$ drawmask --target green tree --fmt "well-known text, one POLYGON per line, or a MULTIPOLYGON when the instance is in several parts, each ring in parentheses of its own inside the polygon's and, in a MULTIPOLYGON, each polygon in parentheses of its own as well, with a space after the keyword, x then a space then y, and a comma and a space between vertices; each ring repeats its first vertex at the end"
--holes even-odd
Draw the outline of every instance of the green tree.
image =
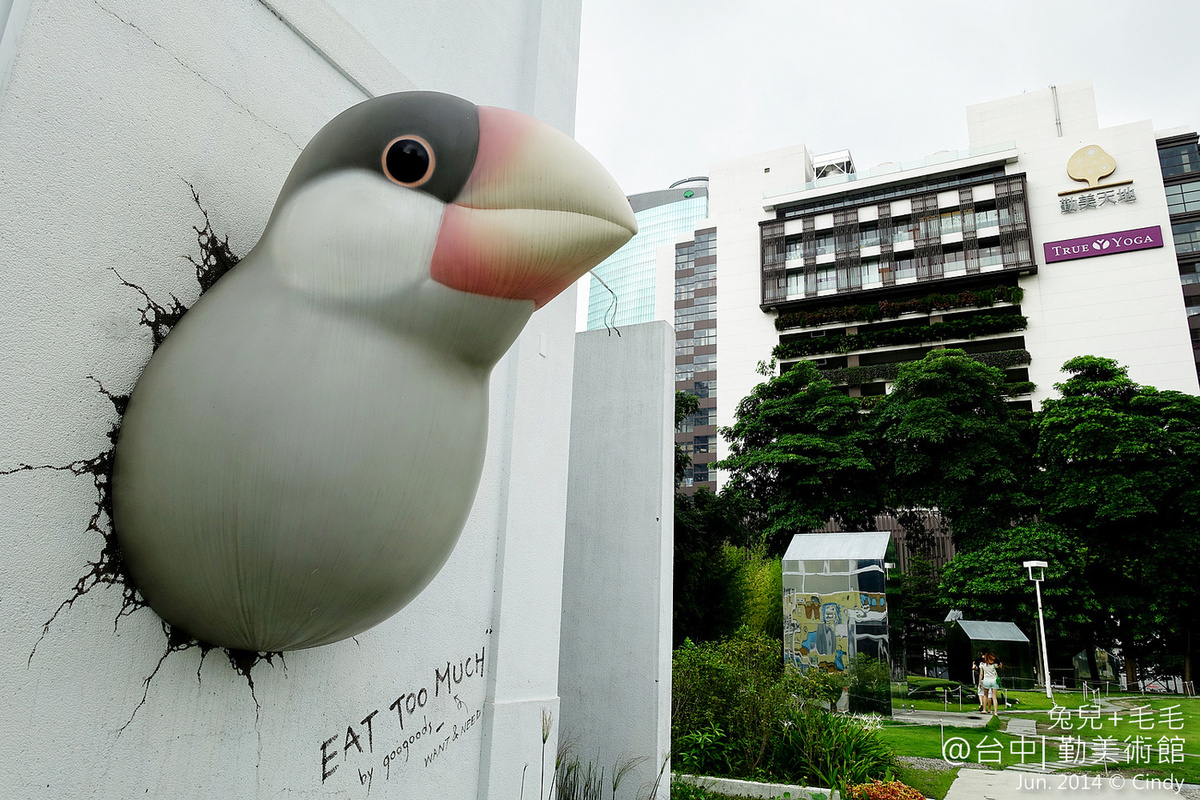
POLYGON ((876 406, 873 416, 881 450, 881 473, 886 476, 887 507, 896 515, 919 548, 923 544, 924 516, 911 513, 917 509, 939 509, 942 519, 950 524, 957 547, 970 547, 974 541, 984 539, 988 532, 1031 514, 1035 504, 1022 490, 1032 472, 1031 449, 1021 430, 1028 428, 1009 407, 1004 394, 1005 372, 967 357, 963 350, 934 350, 921 360, 901 365, 892 391, 876 406))
POLYGON ((832 517, 850 529, 860 530, 872 522, 872 515, 878 506, 875 471, 869 451, 872 439, 855 402, 837 390, 809 362, 800 362, 787 371, 759 385, 737 406, 735 424, 721 431, 729 445, 730 455, 717 465, 728 472, 726 491, 740 499, 771 555, 781 555, 794 534, 822 528, 832 517))
POLYGON ((1169 662, 1174 655, 1187 675, 1191 676, 1195 617, 1200 613, 1194 569, 1200 550, 1196 529, 1200 519, 1200 399, 1177 392, 1163 392, 1133 383, 1124 367, 1107 357, 1079 356, 1062 367, 1071 377, 1056 386, 1062 398, 1047 401, 1036 417, 1039 436, 1037 453, 1046 519, 1062 526, 1088 545, 1091 556, 1084 571, 1089 584, 1096 588, 1100 608, 1090 621, 1090 637, 1095 644, 1122 643, 1128 677, 1136 681, 1135 661, 1169 662))
MULTIPOLYGON (((677 390, 675 394, 675 430, 678 431, 686 417, 696 413, 699 409, 699 400, 696 396, 677 390)), ((676 487, 680 487, 686 476, 687 470, 691 465, 691 458, 684 450, 681 444, 676 443, 674 450, 674 463, 675 483, 676 487)))
POLYGON ((968 619, 1011 620, 1029 632, 1037 622, 1037 608, 1035 590, 1022 563, 1029 560, 1042 560, 1048 563, 1042 587, 1048 649, 1050 653, 1073 654, 1085 645, 1087 626, 1099 609, 1095 593, 1086 579, 1086 570, 1092 556, 1087 546, 1063 529, 1049 523, 1037 523, 998 530, 978 549, 958 553, 942 572, 940 590, 946 607, 962 610, 968 619))
POLYGON ((742 549, 750 537, 737 504, 730 497, 715 494, 701 486, 693 495, 675 494, 675 507, 673 604, 674 614, 673 637, 677 647, 686 637, 698 642, 714 640, 731 634, 741 626, 746 612, 747 580, 742 549))
POLYGON ((910 553, 906 572, 892 574, 889 578, 888 594, 889 602, 889 617, 895 615, 896 619, 889 618, 889 627, 898 634, 898 640, 892 643, 891 651, 899 659, 906 674, 927 674, 934 653, 944 649, 945 641, 944 621, 947 609, 938 585, 939 575, 932 562, 919 551, 910 553))

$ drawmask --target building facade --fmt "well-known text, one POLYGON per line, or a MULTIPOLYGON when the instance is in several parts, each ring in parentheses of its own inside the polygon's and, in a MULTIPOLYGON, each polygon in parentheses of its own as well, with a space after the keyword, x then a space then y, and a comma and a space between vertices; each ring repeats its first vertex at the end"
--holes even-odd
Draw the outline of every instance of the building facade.
POLYGON ((644 230, 597 271, 618 297, 614 315, 611 294, 593 279, 588 323, 653 318, 672 320, 676 328, 676 388, 700 397, 701 412, 685 421, 675 440, 694 458, 683 491, 724 483, 713 463, 721 458, 720 427, 732 425, 738 403, 763 379, 759 366, 774 359, 778 370, 805 359, 865 406, 888 392, 900 366, 939 348, 956 348, 1006 372, 1010 402, 1031 411, 1053 395, 1065 361, 1084 353, 1114 358, 1140 383, 1196 394, 1200 361, 1200 155, 1195 131, 1155 131, 1150 120, 1101 128, 1090 80, 967 107, 969 148, 859 171, 848 150, 813 156, 803 144, 712 165, 702 205, 681 206, 680 187, 630 198, 644 230), (659 275, 650 300, 650 261, 659 275))
POLYGON ((1194 358, 1200 374, 1200 153, 1198 149, 1196 132, 1179 133, 1171 132, 1158 139, 1159 156, 1171 225, 1173 243, 1175 250, 1194 358))
POLYGON ((716 490, 715 462, 718 458, 716 361, 717 354, 716 323, 717 284, 716 279, 716 229, 711 227, 698 230, 689 238, 674 246, 674 280, 675 372, 676 390, 695 396, 699 406, 698 412, 684 419, 676 432, 676 445, 691 457, 691 464, 685 471, 680 490, 689 494, 701 487, 716 490))
POLYGON ((689 234, 708 213, 707 179, 703 178, 690 178, 677 182, 667 189, 633 195, 628 198, 638 223, 640 233, 592 270, 589 285, 586 330, 594 330, 643 323, 656 319, 656 255, 659 248, 673 244, 681 234, 689 234))
POLYGON ((823 375, 866 404, 888 392, 900 365, 939 348, 958 348, 1006 372, 1011 403, 1032 410, 1054 395, 1064 361, 1084 353, 1114 358, 1140 383, 1197 394, 1197 347, 1200 343, 1200 169, 1195 132, 1154 130, 1149 120, 1101 129, 1089 81, 968 107, 969 149, 857 172, 848 154, 813 158, 801 146, 715 165, 710 176, 710 218, 701 224, 716 236, 716 336, 722 345, 714 360, 722 380, 715 400, 718 426, 730 425, 738 403, 762 378, 755 368, 773 357, 781 370, 802 359, 814 362, 823 375))

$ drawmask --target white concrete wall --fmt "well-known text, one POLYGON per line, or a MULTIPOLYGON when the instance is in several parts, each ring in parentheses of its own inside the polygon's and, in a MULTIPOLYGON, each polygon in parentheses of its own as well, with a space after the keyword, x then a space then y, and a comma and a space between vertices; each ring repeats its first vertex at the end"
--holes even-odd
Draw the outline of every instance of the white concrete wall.
MULTIPOLYGON (((775 217, 773 212, 764 211, 764 192, 773 192, 800 185, 811 179, 811 166, 806 148, 802 144, 794 147, 713 165, 710 170, 710 219, 696 228, 717 226, 717 375, 718 389, 717 422, 719 426, 732 426, 737 405, 763 378, 755 371, 759 361, 769 361, 778 337, 773 325, 774 317, 761 311, 760 230, 758 222, 775 217)), ((726 442, 719 443, 718 457, 725 457, 728 453, 726 442)), ((718 487, 725 483, 722 470, 718 475, 718 487)))
POLYGON ((1026 92, 1022 94, 968 106, 966 110, 970 147, 975 148, 1003 142, 1057 137, 1060 126, 1064 137, 1087 133, 1098 129, 1097 113, 1091 80, 1077 82, 1026 92))
POLYGON ((101 556, 104 538, 87 527, 96 509, 92 479, 65 469, 103 453, 115 412, 92 378, 114 393, 128 392, 150 355, 149 335, 137 322, 142 299, 122 278, 165 302, 173 292, 189 304, 198 292, 184 255, 198 253, 192 226, 204 224, 186 183, 197 189, 217 231, 242 255, 257 241, 282 181, 303 144, 333 115, 372 94, 413 87, 452 90, 478 102, 515 106, 571 131, 579 0, 407 4, 302 0, 176 2, 12 0, 0 40, 0 380, 0 472, 0 509, 0 631, 0 796, 13 798, 242 797, 517 797, 539 782, 542 710, 557 718, 558 647, 575 297, 569 292, 535 315, 526 332, 493 373, 490 444, 481 488, 462 540, 447 566, 421 596, 391 620, 349 641, 257 664, 244 679, 220 651, 171 650, 158 618, 146 608, 122 616, 122 586, 100 583, 64 607, 76 583, 101 556))
MULTIPOLYGON (((611 775, 613 767, 628 758, 642 759, 618 787, 617 798, 645 797, 670 753, 673 520, 674 333, 671 325, 658 321, 621 328, 621 337, 599 330, 577 334, 572 421, 567 545, 563 573, 564 596, 559 683, 561 698, 561 735, 577 759, 611 775)), ((657 796, 668 796, 669 768, 657 796)))

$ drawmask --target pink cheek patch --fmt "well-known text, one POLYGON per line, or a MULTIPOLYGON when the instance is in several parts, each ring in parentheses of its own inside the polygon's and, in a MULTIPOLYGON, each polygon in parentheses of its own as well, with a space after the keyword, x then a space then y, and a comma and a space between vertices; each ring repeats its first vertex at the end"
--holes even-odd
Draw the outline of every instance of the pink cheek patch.
POLYGON ((444 285, 461 291, 501 298, 533 300, 539 309, 612 251, 605 232, 590 229, 616 226, 589 217, 528 209, 488 210, 471 209, 451 204, 446 207, 431 265, 431 278, 444 285))

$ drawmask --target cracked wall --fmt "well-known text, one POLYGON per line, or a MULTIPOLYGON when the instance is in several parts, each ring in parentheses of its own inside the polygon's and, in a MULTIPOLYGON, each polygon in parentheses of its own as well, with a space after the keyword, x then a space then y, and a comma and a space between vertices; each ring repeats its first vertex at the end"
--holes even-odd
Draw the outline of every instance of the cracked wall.
MULTIPOLYGON (((6 644, 0 654, 0 797, 230 797, 475 797, 485 785, 497 796, 517 796, 522 772, 536 771, 543 709, 556 713, 557 612, 564 503, 574 298, 570 293, 541 311, 494 375, 491 438, 479 500, 452 560, 424 593, 394 618, 354 639, 253 666, 254 654, 217 654, 167 629, 123 581, 108 531, 102 475, 122 405, 169 320, 199 296, 195 230, 206 226, 185 182, 202 194, 212 227, 233 254, 250 251, 301 144, 327 120, 363 97, 362 86, 386 88, 396 74, 357 54, 344 27, 295 23, 294 13, 319 4, 217 0, 160 5, 121 0, 68 4, 29 0, 15 59, 0 68, 7 76, 0 98, 0 463, 0 623, 6 644), (389 755, 407 741, 410 703, 437 730, 470 729, 432 760, 409 746, 411 771, 389 755), (439 677, 485 652, 487 666, 446 693, 439 677), (360 60, 348 66, 330 62, 340 47, 360 60), (546 439, 530 450, 511 447, 545 432, 546 439), (296 32, 305 29, 324 43, 318 50, 296 32), (524 587, 525 597, 508 596, 502 586, 524 587)), ((569 127, 574 89, 555 82, 543 93, 532 73, 497 78, 487 53, 458 48, 453 38, 433 29, 424 52, 458 78, 488 73, 489 88, 471 99, 514 105, 505 94, 550 111, 551 121, 569 127)), ((525 30, 532 3, 516 0, 488 9, 489 24, 525 30)))

